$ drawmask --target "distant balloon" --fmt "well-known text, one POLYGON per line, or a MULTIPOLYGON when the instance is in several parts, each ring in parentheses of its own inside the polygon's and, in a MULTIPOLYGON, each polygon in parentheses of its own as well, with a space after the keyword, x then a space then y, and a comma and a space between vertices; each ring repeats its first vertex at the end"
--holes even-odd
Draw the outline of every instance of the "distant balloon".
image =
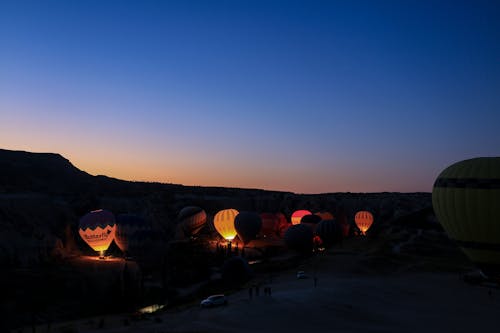
POLYGON ((202 208, 194 206, 187 206, 181 210, 178 216, 178 219, 186 236, 196 235, 203 227, 207 221, 207 217, 206 213, 202 208))
POLYGON ((370 212, 366 211, 361 211, 355 214, 355 222, 357 226, 360 230, 363 235, 365 235, 367 231, 371 226, 373 224, 374 218, 372 214, 370 212))
POLYGON ((256 238, 257 235, 261 229, 262 221, 260 217, 257 213, 253 212, 240 212, 236 217, 234 223, 235 228, 237 232, 238 236, 243 242, 245 244, 256 238))
POLYGON ((458 162, 448 167, 439 175, 434 184, 432 199, 434 210, 439 221, 451 239, 455 240, 469 258, 473 262, 488 276, 500 277, 500 157, 481 157, 458 162))
POLYGON ((321 211, 323 212, 318 212, 313 215, 315 215, 319 216, 321 219, 322 220, 333 220, 334 218, 333 214, 329 212, 325 211, 321 211))
POLYGON ((304 224, 296 224, 288 228, 285 234, 284 239, 286 245, 291 249, 301 253, 307 254, 311 252, 313 247, 313 234, 312 229, 308 226, 304 224))
POLYGON ((115 236, 116 226, 114 214, 109 211, 100 209, 100 210, 91 211, 82 217, 79 222, 79 233, 81 237, 94 251, 103 252, 108 249, 115 236))
POLYGON ((263 237, 272 238, 277 236, 279 225, 279 218, 276 214, 270 213, 262 213, 260 215, 262 222, 262 226, 260 232, 260 233, 263 237))
POLYGON ((239 212, 234 209, 226 209, 218 212, 214 217, 214 226, 218 233, 224 238, 229 241, 233 240, 237 233, 234 225, 234 221, 239 212))
POLYGON ((334 245, 341 242, 343 237, 343 233, 341 225, 337 221, 333 220, 322 220, 317 226, 315 232, 320 238, 322 241, 324 246, 327 247, 334 245))
POLYGON ((277 213, 276 216, 279 222, 278 223, 278 234, 280 238, 283 238, 287 229, 292 225, 286 218, 284 214, 282 213, 277 213))
POLYGON ((127 252, 129 249, 129 240, 132 234, 136 232, 136 231, 149 229, 151 227, 146 223, 145 219, 139 216, 131 214, 119 214, 116 218, 116 223, 115 242, 122 252, 127 252))
POLYGON ((310 211, 306 210, 298 210, 294 212, 291 217, 291 223, 294 225, 300 224, 301 220, 303 216, 312 214, 310 211))
POLYGON ((347 215, 344 209, 340 208, 337 212, 335 219, 336 223, 340 226, 342 230, 342 234, 344 238, 349 237, 350 225, 348 221, 347 215))

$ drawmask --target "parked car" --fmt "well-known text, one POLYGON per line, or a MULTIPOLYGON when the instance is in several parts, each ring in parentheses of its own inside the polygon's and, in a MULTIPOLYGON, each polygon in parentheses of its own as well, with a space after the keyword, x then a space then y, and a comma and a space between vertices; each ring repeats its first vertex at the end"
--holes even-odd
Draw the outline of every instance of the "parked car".
POLYGON ((205 299, 201 301, 200 306, 203 307, 213 307, 218 306, 227 305, 228 302, 226 297, 222 294, 218 295, 212 295, 205 299))
POLYGON ((307 277, 306 273, 304 272, 306 271, 298 271, 297 274, 297 279, 306 279, 307 277))

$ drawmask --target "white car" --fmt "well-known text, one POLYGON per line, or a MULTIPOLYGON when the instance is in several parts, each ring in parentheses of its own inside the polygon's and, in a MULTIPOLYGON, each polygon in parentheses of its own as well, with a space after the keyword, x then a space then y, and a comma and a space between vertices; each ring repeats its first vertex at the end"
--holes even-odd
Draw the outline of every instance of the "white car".
POLYGON ((297 274, 297 279, 306 279, 307 277, 306 273, 304 272, 306 271, 298 271, 297 274))
POLYGON ((201 301, 200 306, 203 307, 213 307, 218 306, 227 305, 227 298, 222 294, 218 295, 212 295, 205 299, 201 301))

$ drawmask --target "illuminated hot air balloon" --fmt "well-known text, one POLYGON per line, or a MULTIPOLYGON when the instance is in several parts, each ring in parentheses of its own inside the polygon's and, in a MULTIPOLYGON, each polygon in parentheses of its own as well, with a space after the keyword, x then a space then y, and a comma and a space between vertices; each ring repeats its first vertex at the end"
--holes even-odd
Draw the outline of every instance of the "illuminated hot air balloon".
POLYGON ((142 217, 136 215, 130 214, 119 214, 116 218, 116 223, 115 242, 122 252, 126 253, 129 249, 129 242, 131 235, 137 231, 142 230, 147 230, 151 228, 142 217))
POLYGON ((100 252, 100 256, 103 257, 104 251, 108 249, 115 236, 116 227, 114 214, 109 211, 100 209, 100 210, 91 211, 82 217, 79 222, 79 233, 82 239, 95 251, 100 252))
POLYGON ((218 212, 214 217, 214 226, 218 233, 224 238, 229 241, 232 241, 237 234, 234 224, 235 219, 239 212, 234 209, 226 209, 218 212))
POLYGON ((234 221, 234 226, 237 232, 239 238, 246 244, 252 240, 255 239, 260 230, 262 225, 262 221, 260 217, 257 213, 253 212, 240 212, 236 217, 234 221))
POLYGON ((327 247, 334 245, 341 242, 343 237, 343 231, 341 225, 337 221, 333 220, 322 220, 317 226, 315 231, 316 235, 318 235, 322 241, 324 246, 327 247))
POLYGON ((461 161, 450 166, 440 173, 434 184, 432 199, 434 209, 437 217, 450 238, 454 239, 469 258, 473 262, 487 275, 496 277, 500 276, 500 161, 500 157, 482 157, 461 161))
POLYGON ((359 211, 355 216, 355 222, 357 226, 360 230, 362 234, 362 235, 366 235, 367 230, 370 228, 373 223, 374 219, 373 215, 370 212, 366 211, 359 211))
POLYGON ((318 212, 314 214, 322 218, 320 219, 322 220, 333 220, 334 218, 333 214, 329 212, 325 211, 321 211, 323 212, 318 212))
POLYGON ((284 240, 287 247, 298 252, 302 253, 307 254, 311 252, 313 248, 313 234, 312 229, 308 226, 304 224, 297 224, 289 227, 285 233, 284 240))
POLYGON ((178 216, 178 220, 186 236, 190 236, 195 235, 201 230, 207 221, 207 217, 206 213, 202 208, 194 206, 187 206, 180 211, 178 216))
POLYGON ((294 212, 291 217, 291 223, 294 225, 300 224, 302 217, 306 215, 310 215, 312 214, 310 211, 306 210, 298 210, 294 212))

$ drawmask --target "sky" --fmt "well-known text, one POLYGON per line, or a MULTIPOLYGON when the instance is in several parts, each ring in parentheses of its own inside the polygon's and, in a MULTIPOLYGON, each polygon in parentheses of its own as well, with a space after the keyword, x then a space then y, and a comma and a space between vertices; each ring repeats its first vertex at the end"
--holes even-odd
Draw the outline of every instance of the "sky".
POLYGON ((299 193, 404 191, 431 191, 435 178, 448 165, 467 158, 500 155, 500 3, 493 1, 117 1, 12 1, 1 0, 0 5, 0 148, 18 150, 60 153, 83 171, 129 180, 155 181, 191 185, 241 187, 291 191, 299 193))

